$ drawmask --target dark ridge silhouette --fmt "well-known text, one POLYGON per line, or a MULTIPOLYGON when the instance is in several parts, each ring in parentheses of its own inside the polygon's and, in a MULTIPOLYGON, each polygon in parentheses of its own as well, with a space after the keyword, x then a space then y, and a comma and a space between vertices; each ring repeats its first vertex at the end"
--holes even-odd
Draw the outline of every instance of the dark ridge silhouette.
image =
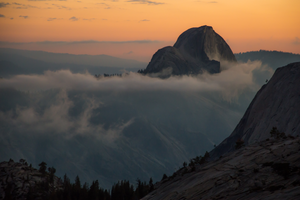
POLYGON ((235 56, 237 60, 242 62, 246 62, 249 60, 253 61, 257 60, 261 61, 263 65, 267 65, 273 69, 275 70, 279 67, 284 66, 290 63, 296 62, 300 62, 300 54, 296 54, 287 52, 275 51, 260 50, 258 51, 253 51, 235 54, 235 56))
POLYGON ((27 163, 25 159, 20 159, 20 162, 15 162, 11 159, 7 162, 0 162, 0 182, 1 180, 0 189, 0 199, 8 199, 21 200, 25 199, 30 200, 37 199, 60 200, 69 200, 67 199, 78 200, 137 200, 142 198, 150 192, 154 190, 154 186, 152 178, 150 178, 149 183, 144 182, 139 179, 136 180, 135 186, 126 180, 122 180, 112 185, 110 190, 104 189, 100 185, 98 180, 94 180, 90 185, 87 183, 81 183, 79 176, 76 176, 74 183, 72 183, 66 173, 61 179, 55 175, 56 169, 53 167, 47 167, 47 163, 43 162, 39 163, 39 169, 36 169, 27 163))

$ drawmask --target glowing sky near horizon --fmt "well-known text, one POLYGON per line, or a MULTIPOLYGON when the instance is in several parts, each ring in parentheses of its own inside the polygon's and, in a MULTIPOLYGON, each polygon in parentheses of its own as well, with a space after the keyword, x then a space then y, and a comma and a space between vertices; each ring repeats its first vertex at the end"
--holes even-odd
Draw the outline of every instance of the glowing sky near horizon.
POLYGON ((294 0, 189 0, 86 0, 82 1, 68 0, 5 0, 0 2, 0 47, 7 47, 34 50, 41 50, 53 52, 81 54, 104 54, 126 58, 131 58, 144 61, 148 61, 156 50, 167 45, 173 45, 179 35, 187 29, 204 25, 209 25, 228 42, 234 53, 264 49, 300 53, 300 0, 294 0))

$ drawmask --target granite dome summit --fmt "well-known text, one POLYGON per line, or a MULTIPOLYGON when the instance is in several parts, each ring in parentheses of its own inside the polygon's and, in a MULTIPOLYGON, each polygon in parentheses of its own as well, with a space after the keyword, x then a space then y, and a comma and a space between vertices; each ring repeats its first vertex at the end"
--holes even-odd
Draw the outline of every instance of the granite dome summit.
POLYGON ((178 75, 197 74, 202 73, 206 71, 212 74, 220 72, 220 63, 223 61, 236 62, 236 59, 232 51, 229 46, 221 36, 215 32, 211 26, 201 26, 201 27, 189 29, 181 34, 173 46, 168 46, 158 50, 153 56, 150 62, 147 67, 143 72, 147 74, 152 73, 162 73, 165 75, 178 75))

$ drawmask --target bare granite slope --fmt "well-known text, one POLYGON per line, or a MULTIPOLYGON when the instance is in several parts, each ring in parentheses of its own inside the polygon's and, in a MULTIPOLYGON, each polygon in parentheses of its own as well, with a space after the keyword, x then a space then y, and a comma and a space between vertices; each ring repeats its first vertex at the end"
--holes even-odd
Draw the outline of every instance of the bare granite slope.
POLYGON ((208 199, 231 199, 256 200, 260 199, 269 200, 279 199, 292 200, 300 199, 300 138, 289 137, 284 139, 276 139, 272 138, 258 143, 252 144, 230 153, 217 160, 200 165, 196 165, 194 172, 189 167, 183 168, 178 171, 172 176, 156 184, 154 191, 142 199, 145 200, 179 200, 187 199, 191 200, 208 199))

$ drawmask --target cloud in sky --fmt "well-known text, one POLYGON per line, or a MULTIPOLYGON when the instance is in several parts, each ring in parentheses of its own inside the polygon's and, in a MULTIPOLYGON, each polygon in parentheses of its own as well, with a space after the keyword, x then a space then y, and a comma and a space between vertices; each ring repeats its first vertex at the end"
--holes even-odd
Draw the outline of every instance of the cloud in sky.
POLYGON ((142 19, 144 20, 140 20, 140 22, 147 22, 151 20, 146 19, 142 19))
POLYGON ((0 13, 0 18, 5 18, 5 16, 1 14, 0 13))
POLYGON ((14 5, 18 7, 12 7, 15 9, 21 9, 36 8, 40 8, 35 6, 34 6, 27 4, 29 5, 22 4, 15 2, 14 2, 9 5, 14 5))
POLYGON ((90 21, 92 21, 96 19, 97 18, 90 18, 86 19, 88 18, 83 18, 83 20, 90 21))
POLYGON ((0 8, 7 7, 5 6, 10 5, 10 3, 8 3, 0 2, 0 8))
POLYGON ((30 1, 68 1, 66 0, 27 0, 30 1))
POLYGON ((199 0, 197 2, 204 3, 215 4, 219 2, 215 1, 205 1, 199 0))
POLYGON ((20 15, 19 17, 21 17, 25 19, 27 19, 29 17, 27 16, 20 15))
POLYGON ((126 2, 138 3, 142 4, 155 5, 160 5, 165 3, 152 1, 146 0, 129 0, 126 2))
MULTIPOLYGON (((47 44, 60 45, 64 45, 81 44, 89 44, 96 43, 115 44, 144 44, 155 43, 159 43, 163 41, 153 40, 137 40, 119 41, 106 41, 88 40, 83 40, 81 41, 50 41, 32 42, 12 42, 0 41, 0 44, 7 45, 15 45, 34 44, 47 44)), ((27 16, 19 16, 22 17, 29 17, 27 16)), ((71 19, 72 18, 68 19, 71 20, 71 19)), ((77 19, 76 16, 75 18, 77 19)), ((52 17, 51 19, 53 19, 52 17)))
POLYGON ((36 8, 40 9, 40 8, 35 6, 29 5, 22 5, 14 8, 19 9, 25 9, 32 8, 36 8))
POLYGON ((300 38, 296 37, 295 38, 292 43, 295 45, 300 45, 300 38))
POLYGON ((101 5, 110 6, 108 4, 101 2, 103 3, 96 3, 96 5, 101 5))
MULTIPOLYGON (((0 8, 5 7, 8 5, 11 5, 15 6, 11 8, 18 9, 26 9, 33 8, 42 9, 39 7, 35 6, 27 4, 28 5, 24 4, 23 4, 15 2, 11 3, 7 3, 1 2, 0 4, 0 8)), ((56 6, 60 9, 64 8, 67 9, 71 10, 70 8, 63 6, 53 4, 51 4, 56 6)), ((46 8, 48 9, 51 7, 46 8)))
POLYGON ((68 42, 62 41, 51 41, 35 42, 38 44, 82 44, 99 43, 103 43, 118 44, 135 43, 157 43, 161 41, 151 40, 139 40, 123 41, 105 41, 89 40, 84 40, 82 41, 72 41, 68 42))
POLYGON ((80 19, 74 16, 73 17, 69 18, 69 20, 74 21, 78 21, 80 19))
POLYGON ((58 18, 48 18, 47 21, 53 21, 57 19, 58 18))
POLYGON ((64 6, 56 4, 52 4, 52 5, 57 7, 58 9, 62 9, 73 10, 71 8, 64 6))

